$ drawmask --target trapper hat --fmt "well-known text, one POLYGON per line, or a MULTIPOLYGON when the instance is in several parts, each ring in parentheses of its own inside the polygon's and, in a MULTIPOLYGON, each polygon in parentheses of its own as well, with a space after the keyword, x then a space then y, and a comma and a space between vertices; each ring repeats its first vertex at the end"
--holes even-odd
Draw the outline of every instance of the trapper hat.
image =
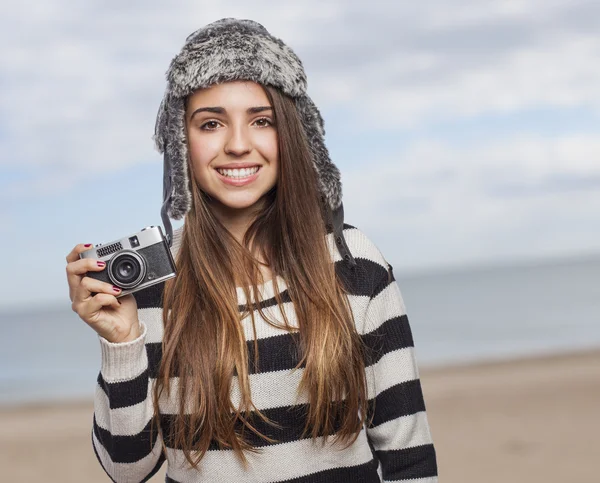
POLYGON ((172 244, 172 229, 169 217, 179 220, 191 209, 191 185, 187 162, 188 154, 185 129, 185 98, 196 90, 220 83, 237 80, 246 80, 278 88, 285 94, 293 98, 307 138, 318 180, 318 188, 331 213, 328 231, 333 231, 337 247, 342 257, 353 266, 355 262, 343 237, 343 218, 342 188, 339 169, 332 162, 324 142, 324 123, 319 111, 306 92, 307 81, 302 63, 295 53, 279 39, 270 34, 262 25, 252 20, 225 18, 207 25, 188 36, 181 50, 172 60, 166 74, 167 86, 157 114, 154 137, 156 147, 164 156, 162 219, 166 229, 168 242, 172 244))

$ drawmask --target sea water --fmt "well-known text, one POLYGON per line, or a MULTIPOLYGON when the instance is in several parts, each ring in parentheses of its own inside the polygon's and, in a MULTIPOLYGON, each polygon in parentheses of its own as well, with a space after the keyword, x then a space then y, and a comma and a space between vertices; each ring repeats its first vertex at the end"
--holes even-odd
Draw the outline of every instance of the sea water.
MULTIPOLYGON (((485 267, 406 275, 398 269, 394 271, 404 299, 415 342, 415 352, 420 367, 472 362, 600 347, 600 257, 542 263, 485 267)), ((65 294, 65 303, 47 309, 0 311, 0 404, 81 398, 90 399, 93 395, 100 364, 100 349, 97 335, 73 312, 65 294)))

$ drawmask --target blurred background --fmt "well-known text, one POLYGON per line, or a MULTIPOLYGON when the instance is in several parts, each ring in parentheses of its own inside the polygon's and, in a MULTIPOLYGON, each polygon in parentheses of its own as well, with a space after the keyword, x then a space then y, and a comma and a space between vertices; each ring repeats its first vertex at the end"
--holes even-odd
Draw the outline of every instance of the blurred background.
POLYGON ((81 2, 37 0, 5 3, 0 8, 0 229, 3 251, 0 302, 0 467, 9 481, 108 481, 94 456, 91 443, 92 400, 101 357, 97 337, 70 309, 64 259, 76 243, 104 243, 161 222, 162 160, 152 143, 155 115, 165 87, 164 72, 190 32, 223 16, 255 19, 297 51, 307 71, 310 94, 325 119, 327 145, 342 175, 346 221, 368 234, 393 266, 412 325, 432 432, 437 447, 440 482, 598 482, 595 463, 600 442, 600 210, 600 3, 592 1, 548 0, 381 2, 306 0, 302 2, 259 1, 81 2))

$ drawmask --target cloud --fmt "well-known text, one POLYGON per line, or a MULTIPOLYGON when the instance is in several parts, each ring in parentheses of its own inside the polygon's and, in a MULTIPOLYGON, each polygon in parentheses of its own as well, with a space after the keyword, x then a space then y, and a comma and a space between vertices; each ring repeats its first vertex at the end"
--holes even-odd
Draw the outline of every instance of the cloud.
MULTIPOLYGON (((191 1, 69 2, 65 0, 4 3, 0 20, 0 202, 0 233, 10 238, 27 256, 9 260, 8 273, 19 273, 43 253, 47 287, 57 286, 49 260, 64 260, 64 248, 86 237, 105 239, 103 234, 125 232, 131 220, 157 220, 162 160, 151 140, 156 112, 165 87, 164 73, 190 32, 221 17, 255 18, 292 47, 300 55, 308 74, 309 92, 328 122, 329 147, 341 169, 347 221, 366 231, 401 275, 406 269, 442 266, 484 260, 550 256, 597 249, 600 164, 595 124, 600 116, 598 89, 600 82, 600 2, 573 0, 520 0, 497 2, 470 0, 411 2, 340 0, 274 1, 191 1), (113 187, 118 195, 119 204, 104 190, 113 187), (30 245, 43 238, 46 251, 30 245), (101 209, 89 210, 92 202, 101 209)), ((30 281, 16 280, 5 300, 24 292, 30 281)))
POLYGON ((289 26, 327 16, 328 8, 287 7, 277 2, 260 2, 251 6, 244 2, 230 2, 229 6, 218 6, 208 2, 138 3, 119 4, 118 8, 97 8, 85 3, 74 6, 71 1, 38 2, 39 9, 30 9, 22 4, 12 4, 7 8, 1 24, 2 36, 6 41, 0 44, 0 59, 3 65, 0 95, 0 126, 2 150, 11 154, 0 159, 0 167, 13 167, 17 158, 19 166, 32 172, 49 166, 60 172, 71 171, 75 179, 77 172, 94 173, 159 160, 151 139, 157 109, 165 87, 164 74, 171 59, 180 48, 188 34, 208 22, 226 16, 256 17, 256 11, 266 12, 257 17, 266 24, 289 26))
POLYGON ((598 111, 600 106, 596 88, 600 79, 600 68, 594 60, 600 52, 600 40, 596 34, 600 21, 593 22, 590 18, 600 18, 598 7, 590 2, 516 2, 451 2, 434 2, 411 7, 407 13, 399 8, 396 15, 381 16, 377 10, 363 11, 347 11, 343 21, 333 27, 332 38, 344 40, 321 46, 313 44, 304 51, 310 60, 315 59, 312 87, 318 100, 353 106, 376 116, 390 127, 411 128, 439 120, 451 121, 458 118, 544 107, 588 106, 598 111))
POLYGON ((132 2, 111 8, 57 1, 36 3, 35 9, 13 2, 3 15, 0 54, 3 68, 0 104, 3 148, 27 166, 53 166, 59 169, 100 171, 98 166, 117 167, 158 160, 151 141, 156 110, 164 88, 164 71, 188 34, 200 26, 223 16, 256 18, 296 49, 307 67, 311 94, 324 109, 344 105, 358 113, 367 111, 386 124, 399 129, 444 120, 536 106, 598 106, 597 86, 600 81, 600 66, 594 60, 600 52, 600 41, 590 17, 599 12, 595 3, 558 1, 480 2, 473 1, 412 3, 373 2, 367 9, 362 1, 324 2, 290 5, 272 1, 211 3, 207 2, 132 2))
POLYGON ((500 113, 539 109, 583 108, 598 111, 597 87, 600 82, 600 40, 596 35, 600 14, 597 2, 523 0, 510 2, 479 2, 471 0, 416 2, 388 2, 328 1, 291 4, 273 1, 243 2, 126 2, 111 7, 54 0, 31 5, 13 2, 6 7, 0 25, 0 59, 2 66, 0 97, 0 170, 20 170, 25 174, 4 190, 3 198, 10 201, 34 192, 45 198, 75 186, 86 178, 162 161, 151 141, 156 110, 164 89, 164 72, 188 34, 210 21, 227 16, 254 18, 293 47, 303 60, 309 76, 309 91, 324 113, 346 110, 348 129, 340 143, 355 143, 357 129, 368 139, 385 131, 382 145, 391 145, 399 135, 404 139, 397 159, 371 159, 368 174, 343 170, 346 194, 363 185, 377 201, 348 202, 360 218, 384 225, 389 219, 389 205, 420 230, 450 231, 460 244, 460 235, 472 236, 476 228, 512 214, 505 228, 513 233, 527 218, 555 206, 555 199, 596 197, 598 146, 589 136, 534 137, 516 132, 503 133, 504 139, 484 145, 471 138, 463 147, 416 136, 430 126, 471 118, 487 120, 500 113), (470 219, 456 222, 461 212, 470 219))
MULTIPOLYGON (((568 135, 556 138, 532 137, 515 137, 467 146, 458 147, 432 140, 417 141, 395 158, 377 161, 375 169, 367 162, 346 171, 344 178, 344 189, 346 193, 351 192, 370 191, 365 199, 380 200, 382 192, 394 197, 396 193, 412 198, 443 199, 443 204, 480 202, 488 198, 496 198, 497 194, 491 188, 513 184, 528 184, 539 188, 550 187, 549 192, 555 192, 555 187, 561 187, 561 192, 578 191, 586 188, 587 180, 597 180, 600 175, 600 141, 593 135, 568 135), (364 172, 368 167, 368 177, 364 172)), ((589 188, 595 188, 595 183, 589 183, 589 188)), ((545 192, 541 188, 538 193, 545 192)))
POLYGON ((343 173, 344 200, 349 223, 356 224, 374 237, 391 256, 399 258, 410 254, 411 259, 401 260, 404 266, 442 265, 480 258, 487 259, 517 256, 540 256, 597 249, 598 227, 592 220, 597 220, 600 203, 600 142, 593 136, 572 135, 554 139, 538 137, 498 140, 494 143, 463 147, 428 141, 415 143, 395 159, 381 160, 374 169, 367 162, 343 173), (399 243, 404 250, 398 251, 399 243))

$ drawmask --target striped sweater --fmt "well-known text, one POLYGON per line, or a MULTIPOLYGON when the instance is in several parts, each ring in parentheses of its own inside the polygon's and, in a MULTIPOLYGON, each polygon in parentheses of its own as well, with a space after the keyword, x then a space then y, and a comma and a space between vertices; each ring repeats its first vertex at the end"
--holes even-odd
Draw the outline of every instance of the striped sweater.
MULTIPOLYGON (((345 450, 329 442, 322 446, 320 439, 302 438, 308 398, 297 391, 303 368, 292 370, 298 361, 294 349, 297 332, 287 332, 269 325, 255 312, 259 362, 250 375, 252 401, 268 418, 277 422, 282 428, 257 425, 261 432, 275 439, 278 443, 271 444, 261 439, 250 440, 261 452, 248 454, 249 465, 244 468, 233 451, 211 446, 197 469, 192 469, 183 457, 183 452, 170 441, 165 441, 167 450, 163 453, 157 431, 150 426, 153 409, 151 391, 156 379, 161 358, 161 342, 163 331, 161 302, 163 283, 135 293, 142 333, 138 339, 124 343, 111 343, 100 336, 101 366, 95 394, 92 440, 96 455, 106 473, 116 482, 146 482, 167 462, 167 483, 217 482, 358 482, 409 481, 413 483, 437 483, 436 455, 431 436, 415 356, 413 340, 402 297, 391 267, 374 244, 357 228, 344 223, 344 236, 358 266, 350 269, 340 258, 331 233, 327 234, 331 256, 350 293, 349 299, 358 331, 372 354, 366 369, 370 409, 374 412, 372 421, 362 429, 356 441, 345 450)), ((159 402, 163 434, 167 434, 177 408, 177 381, 174 377, 170 395, 164 394, 159 402)), ((268 281, 259 287, 264 306, 269 308, 271 316, 282 315, 274 299, 274 284, 268 281)), ((283 308, 292 326, 297 326, 293 305, 286 293, 285 281, 278 276, 279 289, 285 302, 283 308)), ((250 358, 255 358, 252 326, 249 315, 243 321, 250 358)), ((172 252, 175 257, 180 244, 182 227, 174 232, 172 252)), ((239 403, 240 393, 234 376, 231 394, 233 404, 239 403)), ((246 302, 242 288, 237 287, 238 301, 242 307, 246 302)))

